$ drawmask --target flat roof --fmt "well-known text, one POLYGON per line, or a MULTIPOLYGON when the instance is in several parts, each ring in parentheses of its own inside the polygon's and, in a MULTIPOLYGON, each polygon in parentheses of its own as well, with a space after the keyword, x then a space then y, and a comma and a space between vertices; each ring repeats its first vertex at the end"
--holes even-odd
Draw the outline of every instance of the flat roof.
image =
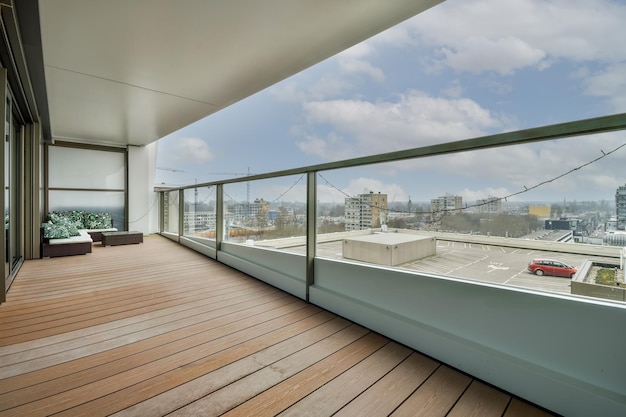
POLYGON ((375 243, 388 244, 397 244, 416 241, 421 240, 435 240, 434 236, 415 235, 409 234, 401 234, 393 232, 387 233, 374 233, 369 235, 357 236, 343 239, 345 241, 355 241, 375 243))

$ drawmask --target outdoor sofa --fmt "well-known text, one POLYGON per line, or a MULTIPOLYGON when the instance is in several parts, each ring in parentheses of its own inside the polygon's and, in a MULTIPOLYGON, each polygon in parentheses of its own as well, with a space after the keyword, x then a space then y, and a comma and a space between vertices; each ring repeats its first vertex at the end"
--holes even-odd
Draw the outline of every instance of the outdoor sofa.
POLYGON ((51 257, 77 255, 91 253, 92 249, 92 243, 101 241, 102 237, 102 232, 113 231, 118 231, 113 226, 113 222, 110 213, 99 213, 76 210, 74 211, 50 211, 46 217, 46 222, 42 224, 41 237, 41 257, 51 257))

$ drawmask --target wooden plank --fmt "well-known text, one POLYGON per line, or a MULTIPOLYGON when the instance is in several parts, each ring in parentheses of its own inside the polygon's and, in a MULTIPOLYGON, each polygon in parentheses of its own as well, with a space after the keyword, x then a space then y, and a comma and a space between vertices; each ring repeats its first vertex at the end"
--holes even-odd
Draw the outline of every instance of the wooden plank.
POLYGON ((466 391, 452 409, 448 415, 450 417, 498 417, 502 416, 511 398, 510 396, 489 386, 478 381, 474 380, 466 391))
MULTIPOLYGON (((285 349, 292 349, 281 343, 282 349, 275 350, 276 341, 282 339, 282 335, 287 335, 294 331, 300 330, 301 326, 297 324, 289 329, 284 329, 280 332, 249 340, 249 343, 240 344, 229 349, 225 349, 216 354, 195 362, 186 367, 176 369, 144 383, 131 386, 124 392, 115 392, 112 396, 105 397, 59 415, 73 416, 73 412, 79 411, 86 414, 104 409, 108 412, 116 411, 148 398, 147 393, 153 393, 157 394, 180 385, 186 385, 190 381, 200 378, 204 375, 210 375, 211 379, 201 378, 208 383, 210 393, 242 379, 267 365, 261 365, 264 361, 264 353, 270 351, 275 354, 285 349), (262 352, 258 349, 271 347, 275 348, 262 352), (119 403, 111 401, 112 397, 121 402, 122 408, 119 403)), ((344 328, 336 333, 351 334, 357 327, 341 320, 334 323, 334 325, 344 328)))
POLYGON ((216 354, 204 361, 195 363, 193 367, 176 370, 99 399, 80 409, 95 407, 111 413, 117 411, 116 416, 134 416, 138 417, 164 415, 168 414, 210 394, 259 370, 323 340, 352 325, 347 321, 324 312, 319 316, 325 318, 328 314, 329 321, 311 326, 305 321, 284 328, 225 350, 216 354))
POLYGON ((247 319, 252 316, 261 314, 272 309, 295 302, 293 298, 279 298, 272 304, 266 303, 260 304, 249 301, 242 305, 232 306, 217 310, 213 314, 199 315, 193 316, 195 320, 183 319, 145 329, 138 326, 135 332, 122 334, 104 341, 92 340, 88 337, 83 338, 84 345, 72 346, 72 357, 67 350, 46 356, 46 348, 40 350, 40 358, 35 358, 40 365, 49 364, 40 370, 33 371, 4 379, 0 379, 0 393, 19 389, 28 386, 42 383, 53 377, 58 378, 100 365, 112 362, 121 358, 156 347, 168 342, 173 338, 184 338, 194 334, 206 332, 213 332, 217 329, 224 330, 224 326, 230 323, 247 319), (69 363, 70 358, 75 358, 69 363))
MULTIPOLYGON (((299 309, 292 313, 295 317, 280 318, 271 320, 242 329, 224 336, 217 334, 213 336, 207 335, 208 340, 204 343, 185 349, 184 343, 175 345, 180 346, 182 350, 170 350, 167 344, 164 352, 159 349, 152 349, 137 357, 122 358, 122 363, 113 375, 107 375, 107 368, 114 366, 110 363, 100 368, 101 374, 92 382, 85 381, 77 387, 49 396, 44 393, 44 397, 19 406, 6 411, 6 416, 40 416, 54 414, 64 410, 76 407, 84 403, 165 373, 174 369, 188 366, 197 361, 229 347, 284 326, 285 321, 298 320, 304 315, 311 315, 306 310, 299 309), (140 362, 139 366, 135 366, 136 361, 140 362)), ((93 378, 90 372, 85 372, 78 377, 93 378)))
MULTIPOLYGON (((74 349, 74 355, 70 358, 66 356, 65 360, 82 356, 82 352, 75 350, 85 345, 104 342, 127 334, 131 341, 136 333, 150 329, 154 333, 155 327, 169 324, 173 325, 181 320, 186 320, 190 324, 196 321, 201 321, 205 317, 209 318, 216 314, 224 313, 223 309, 237 310, 252 305, 260 305, 270 302, 278 302, 284 298, 283 302, 289 303, 296 302, 296 298, 288 298, 285 293, 266 294, 258 298, 249 296, 250 300, 242 307, 236 304, 232 306, 234 300, 220 300, 219 302, 199 305, 195 303, 177 308, 170 308, 156 312, 128 318, 45 338, 8 346, 3 356, 3 365, 0 369, 0 377, 12 377, 16 372, 12 370, 12 364, 23 363, 29 359, 28 367, 22 366, 23 371, 31 371, 53 365, 55 360, 54 354, 64 354, 74 349), (41 358, 37 363, 32 359, 41 358), (44 350, 48 355, 40 355, 44 350)), ((119 344, 123 341, 118 339, 119 344)), ((266 307, 271 309, 271 305, 266 307)))
MULTIPOLYGON (((16 333, 34 332, 42 328, 49 331, 32 336, 42 338, 54 332, 61 332, 69 331, 72 329, 69 326, 61 327, 62 323, 54 327, 55 330, 46 329, 51 325, 48 323, 44 323, 41 326, 35 327, 24 326, 16 332, 12 332, 9 330, 3 330, 1 342, 4 345, 20 342, 24 340, 9 337, 16 333)), ((166 305, 155 302, 153 307, 145 306, 143 311, 137 311, 136 309, 128 308, 126 309, 129 310, 126 314, 139 314, 142 312, 152 311, 155 309, 168 307, 166 305)), ((191 292, 183 297, 182 300, 191 300, 195 299, 201 301, 206 298, 210 299, 210 297, 202 296, 202 294, 195 294, 191 292)), ((235 287, 229 286, 217 293, 228 294, 229 288, 233 291, 238 291, 242 286, 237 286, 235 287)), ((254 288, 263 288, 257 283, 247 287, 251 290, 254 288)), ((84 327, 97 324, 95 323, 90 323, 85 320, 82 322, 84 327)), ((142 290, 149 292, 150 286, 148 285, 142 290)), ((176 299, 169 302, 172 306, 176 304, 176 299)), ((118 318, 109 316, 111 321, 118 318)), ((109 311, 106 307, 102 310, 105 312, 109 311)), ((98 294, 105 294, 101 289, 98 294)), ((117 311, 118 316, 124 313, 117 311)), ((210 291, 212 289, 208 287, 206 291, 210 291)), ((116 312, 111 310, 111 314, 116 312)), ((133 303, 132 299, 128 302, 133 303)))
POLYGON ((390 342, 354 366, 299 401, 281 413, 280 416, 310 416, 333 415, 339 410, 388 373, 411 354, 411 350, 399 344, 390 342))
MULTIPOLYGON (((264 368, 221 389, 185 407, 175 411, 171 416, 219 416, 256 395, 260 395, 268 400, 260 403, 264 406, 283 409, 297 400, 316 389, 380 347, 387 342, 383 337, 356 326, 351 326, 348 331, 342 331, 312 346, 264 368)), ((265 408, 255 409, 255 416, 265 414, 265 408)))
POLYGON ((507 408, 505 413, 503 417, 548 417, 554 415, 549 412, 532 405, 517 398, 513 398, 507 408))
MULTIPOLYGON (((252 380, 243 380, 222 390, 215 396, 210 396, 176 412, 173 416, 191 416, 201 414, 232 416, 248 416, 253 415, 257 417, 276 415, 356 364, 389 342, 386 338, 374 333, 369 333, 347 345, 331 355, 319 360, 319 356, 305 352, 266 368, 254 375, 252 380), (313 363, 312 358, 317 359, 313 363)), ((324 347, 321 354, 327 354, 328 349, 324 347)))
MULTIPOLYGON (((19 309, 4 312, 0 318, 0 329, 10 328, 5 326, 15 323, 21 326, 30 324, 28 320, 43 318, 50 320, 55 319, 54 315, 79 314, 97 309, 103 310, 120 305, 140 302, 147 299, 151 299, 157 302, 168 297, 176 297, 181 298, 188 297, 196 291, 223 291, 228 289, 235 290, 245 287, 252 287, 250 283, 243 280, 232 279, 226 276, 219 280, 212 280, 211 285, 197 277, 190 276, 187 272, 185 284, 172 288, 165 285, 171 278, 159 280, 150 280, 140 285, 134 279, 131 285, 105 290, 100 287, 95 293, 89 296, 84 295, 63 297, 59 299, 30 303, 26 306, 22 304, 19 309)), ((11 303, 15 307, 18 303, 11 303)))
POLYGON ((439 363, 414 351, 409 357, 358 397, 336 413, 334 417, 345 417, 370 415, 375 416, 388 416, 403 402, 439 367, 439 363))
POLYGON ((446 366, 440 366, 399 408, 392 413, 393 417, 416 416, 430 417, 433 416, 445 416, 468 386, 472 379, 446 366))
POLYGON ((230 289, 222 291, 212 291, 208 289, 204 291, 192 291, 193 296, 175 297, 168 297, 164 300, 145 300, 141 302, 128 302, 118 306, 112 306, 105 309, 100 309, 96 307, 90 307, 81 314, 74 313, 64 314, 54 320, 40 319, 35 323, 2 330, 2 338, 0 338, 0 346, 4 346, 41 338, 52 335, 101 324, 177 306, 187 304, 196 301, 200 304, 206 305, 211 303, 217 296, 223 299, 245 296, 245 292, 254 292, 256 289, 246 289, 234 292, 230 289))
MULTIPOLYGON (((200 331, 196 328, 190 333, 178 331, 165 334, 159 337, 160 341, 146 340, 145 349, 137 350, 140 345, 135 344, 119 348, 119 353, 104 352, 104 354, 87 356, 82 364, 85 368, 79 371, 75 364, 59 366, 53 370, 46 368, 36 373, 29 373, 32 379, 33 374, 46 381, 35 385, 13 390, 6 394, 0 394, 0 410, 21 405, 37 399, 53 395, 75 388, 148 364, 161 358, 187 351, 192 348, 228 335, 273 321, 278 317, 282 320, 297 320, 300 316, 314 315, 320 311, 316 307, 308 306, 303 302, 287 304, 280 309, 275 309, 259 314, 251 314, 244 318, 220 327, 220 332, 200 331), (106 362, 99 365, 93 365, 100 359, 98 356, 106 358, 106 362), (117 356, 116 360, 110 359, 117 356)), ((10 387, 10 380, 5 386, 10 387)), ((216 324, 210 327, 215 328, 216 324)))

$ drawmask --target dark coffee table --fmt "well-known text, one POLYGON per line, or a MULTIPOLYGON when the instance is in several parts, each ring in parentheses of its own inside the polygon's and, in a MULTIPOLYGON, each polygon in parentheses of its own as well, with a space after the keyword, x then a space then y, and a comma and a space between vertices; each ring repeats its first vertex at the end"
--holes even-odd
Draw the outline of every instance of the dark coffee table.
POLYGON ((115 232, 102 232, 102 245, 105 246, 122 245, 143 243, 143 233, 135 231, 117 231, 115 232))

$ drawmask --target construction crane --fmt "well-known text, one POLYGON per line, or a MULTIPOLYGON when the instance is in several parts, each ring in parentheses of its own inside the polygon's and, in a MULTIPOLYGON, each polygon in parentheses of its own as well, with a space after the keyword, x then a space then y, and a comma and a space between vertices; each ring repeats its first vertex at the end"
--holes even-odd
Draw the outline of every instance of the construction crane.
MULTIPOLYGON (((250 170, 249 166, 248 169, 246 173, 230 172, 211 172, 206 174, 209 175, 229 175, 234 176, 243 175, 248 176, 252 175, 250 171, 250 170)), ((246 187, 247 199, 247 203, 251 202, 250 201, 250 184, 248 181, 246 187)))
MULTIPOLYGON (((166 167, 158 167, 157 165, 156 169, 159 170, 174 172, 185 172, 184 170, 172 168, 166 167)), ((164 185, 165 185, 165 182, 160 183, 164 185)))
POLYGON ((161 170, 169 171, 174 172, 186 172, 183 170, 177 169, 165 167, 156 167, 156 169, 161 170))

